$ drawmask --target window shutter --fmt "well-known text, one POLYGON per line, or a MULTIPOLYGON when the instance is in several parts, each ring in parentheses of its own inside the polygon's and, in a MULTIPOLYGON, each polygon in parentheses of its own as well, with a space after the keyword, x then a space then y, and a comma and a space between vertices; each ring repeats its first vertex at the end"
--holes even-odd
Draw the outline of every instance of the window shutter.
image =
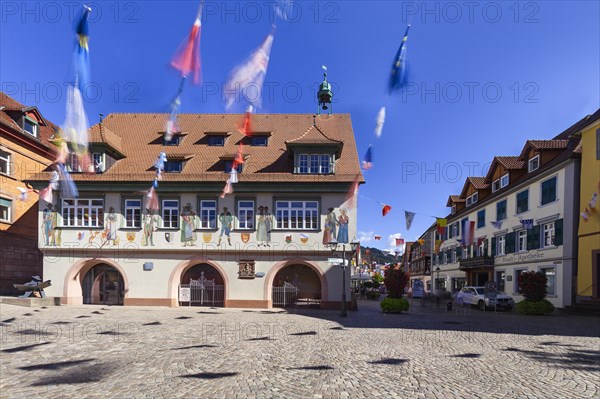
POLYGON ((527 249, 530 250, 537 249, 539 248, 540 240, 540 227, 541 226, 537 225, 532 228, 533 229, 527 230, 527 249))
POLYGON ((555 221, 555 245, 558 246, 563 244, 563 219, 559 219, 555 221))
POLYGON ((496 246, 497 242, 496 244, 497 237, 494 237, 490 240, 492 240, 492 256, 495 256, 496 254, 496 246))
POLYGON ((484 256, 488 256, 488 247, 489 239, 486 239, 484 242, 484 256))
POLYGON ((515 233, 509 233, 505 235, 505 247, 506 245, 505 252, 507 254, 516 252, 515 251, 515 233))

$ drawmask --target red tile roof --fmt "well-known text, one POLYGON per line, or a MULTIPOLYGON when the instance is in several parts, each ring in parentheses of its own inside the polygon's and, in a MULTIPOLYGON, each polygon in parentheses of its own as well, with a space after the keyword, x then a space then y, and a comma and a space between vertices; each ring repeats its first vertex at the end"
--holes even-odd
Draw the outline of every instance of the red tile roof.
POLYGON ((518 156, 498 156, 494 158, 503 166, 507 169, 510 170, 518 170, 523 169, 526 167, 526 163, 524 161, 520 160, 518 156))
POLYGON ((58 129, 56 125, 50 121, 44 118, 36 107, 30 107, 20 103, 5 93, 0 91, 0 123, 1 123, 15 131, 22 134, 32 140, 33 140, 47 148, 51 149, 55 148, 49 144, 49 141, 52 136, 58 129), (27 111, 32 111, 38 114, 41 118, 40 125, 39 123, 38 137, 33 136, 22 129, 13 118, 17 114, 27 111))
MULTIPOLYGON (((178 146, 162 146, 162 140, 157 140, 157 132, 163 131, 168 114, 110 114, 103 121, 103 136, 97 124, 91 128, 91 141, 105 143, 120 150, 125 156, 102 174, 72 174, 75 181, 127 181, 152 182, 155 174, 152 166, 160 152, 165 151, 167 158, 195 155, 188 159, 181 173, 162 173, 163 182, 225 182, 224 156, 237 153, 240 142, 250 144, 243 134, 235 129, 245 117, 239 114, 179 114, 179 126, 187 134, 178 146), (232 132, 223 146, 207 146, 206 132, 232 132)), ((351 121, 349 114, 341 114, 316 116, 316 126, 313 126, 314 114, 253 114, 251 124, 254 132, 272 132, 267 146, 256 146, 244 145, 243 152, 248 158, 238 178, 240 182, 353 182, 357 174, 363 182, 351 121), (293 158, 288 155, 287 146, 289 142, 344 144, 335 163, 335 175, 302 175, 293 173, 293 158)), ((36 176, 31 180, 47 180, 48 172, 36 176)))

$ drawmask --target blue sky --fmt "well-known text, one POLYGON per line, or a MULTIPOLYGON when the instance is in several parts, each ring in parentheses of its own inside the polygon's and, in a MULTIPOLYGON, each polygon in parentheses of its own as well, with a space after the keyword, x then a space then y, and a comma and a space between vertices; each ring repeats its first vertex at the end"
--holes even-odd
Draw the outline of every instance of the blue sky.
MULTIPOLYGON (((364 241, 366 245, 389 248, 388 237, 397 233, 412 241, 435 220, 428 216, 446 216, 446 196, 460 192, 467 175, 483 175, 494 155, 517 155, 528 138, 548 139, 600 106, 600 10, 598 1, 482 2, 296 1, 287 22, 275 19, 268 1, 227 2, 205 1, 201 46, 204 86, 186 86, 181 112, 225 113, 220 91, 230 71, 264 40, 274 20, 277 26, 266 82, 269 88, 260 113, 304 113, 316 111, 315 89, 322 77, 321 64, 327 65, 335 91, 334 112, 351 114, 361 158, 370 144, 374 144, 374 168, 365 172, 367 184, 361 188, 361 195, 393 206, 386 218, 381 217, 381 205, 371 200, 359 199, 359 230, 367 237, 374 234, 384 236, 381 241, 364 241), (385 91, 390 66, 408 21, 413 18, 408 44, 410 86, 405 94, 387 98, 385 91), (387 105, 387 118, 381 139, 373 137, 376 113, 382 105, 387 105), (418 213, 410 230, 406 232, 403 209, 418 213)), ((167 64, 193 23, 198 1, 105 1, 91 3, 90 49, 93 81, 87 92, 86 110, 91 123, 97 123, 99 113, 126 112, 165 112, 178 84, 178 76, 167 64)), ((44 115, 57 124, 63 123, 66 90, 73 44, 73 12, 79 8, 68 2, 2 2, 0 6, 0 89, 25 104, 38 106, 44 115)))

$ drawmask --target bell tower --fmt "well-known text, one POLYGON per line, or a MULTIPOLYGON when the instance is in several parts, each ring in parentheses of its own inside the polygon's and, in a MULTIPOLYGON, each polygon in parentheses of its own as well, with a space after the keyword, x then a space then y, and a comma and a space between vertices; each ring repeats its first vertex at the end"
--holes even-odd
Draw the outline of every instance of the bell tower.
POLYGON ((318 99, 318 109, 317 114, 320 115, 321 111, 325 111, 331 115, 332 111, 331 107, 332 103, 333 93, 331 89, 331 84, 327 80, 327 67, 323 65, 324 75, 324 79, 319 86, 319 90, 317 95, 318 99))

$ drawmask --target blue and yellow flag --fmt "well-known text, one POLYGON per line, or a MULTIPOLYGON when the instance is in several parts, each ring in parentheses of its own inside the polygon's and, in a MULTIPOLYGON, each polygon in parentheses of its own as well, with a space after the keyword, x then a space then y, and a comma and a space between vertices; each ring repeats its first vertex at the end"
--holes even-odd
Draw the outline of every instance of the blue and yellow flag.
POLYGON ((388 93, 391 94, 401 89, 406 82, 406 73, 407 69, 406 62, 406 53, 407 47, 406 43, 408 39, 408 34, 410 27, 408 24, 406 31, 399 48, 393 63, 388 85, 388 93))
POLYGON ((89 53, 89 15, 91 11, 90 7, 84 5, 80 15, 75 26, 76 38, 76 42, 74 54, 74 70, 75 78, 74 76, 75 83, 81 90, 89 81, 89 72, 90 68, 89 53))

